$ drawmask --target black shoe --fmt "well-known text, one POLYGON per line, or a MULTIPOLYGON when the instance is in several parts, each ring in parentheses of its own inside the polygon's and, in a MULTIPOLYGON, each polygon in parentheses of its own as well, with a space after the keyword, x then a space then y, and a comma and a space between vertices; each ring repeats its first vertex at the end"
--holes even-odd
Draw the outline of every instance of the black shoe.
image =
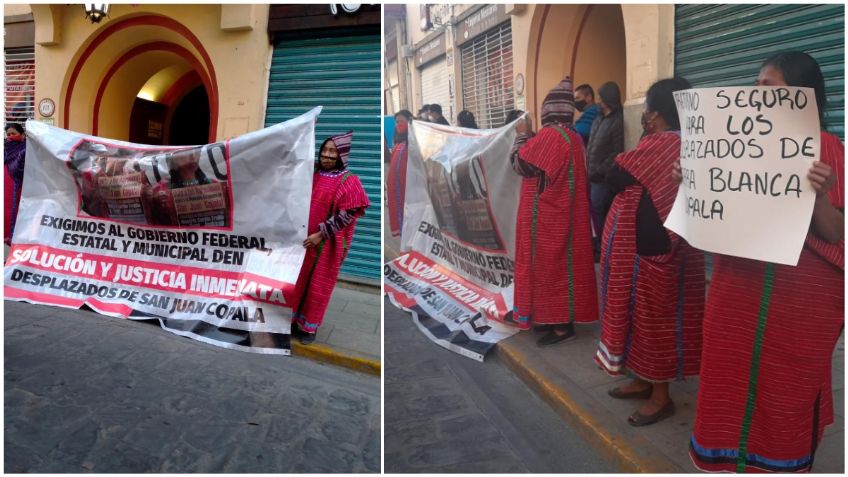
POLYGON ((673 416, 675 413, 675 407, 673 401, 669 401, 659 410, 651 415, 643 415, 638 410, 628 417, 628 423, 634 427, 638 427, 650 425, 673 416))
POLYGON ((537 342, 537 345, 541 347, 555 344, 564 341, 576 338, 576 334, 573 322, 565 325, 556 325, 554 329, 541 337, 537 342), (557 334, 555 330, 566 331, 562 334, 557 334))
POLYGON ((540 333, 552 331, 556 325, 548 324, 544 324, 546 325, 538 325, 533 327, 532 329, 533 333, 540 333))
POLYGON ((299 326, 293 323, 291 326, 291 330, 290 334, 293 336, 299 336, 297 337, 303 336, 304 332, 305 331, 301 330, 299 326))
POLYGON ((308 345, 314 342, 315 341, 317 332, 315 333, 306 333, 304 332, 302 336, 300 338, 300 343, 304 345, 308 345))

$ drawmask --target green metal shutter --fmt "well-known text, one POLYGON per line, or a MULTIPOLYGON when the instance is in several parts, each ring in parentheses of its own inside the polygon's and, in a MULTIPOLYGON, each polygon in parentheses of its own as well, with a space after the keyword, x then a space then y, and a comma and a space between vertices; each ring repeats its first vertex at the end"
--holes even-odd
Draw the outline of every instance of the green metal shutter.
POLYGON ((360 179, 369 197, 370 205, 365 216, 358 220, 351 249, 340 272, 350 278, 364 278, 366 282, 375 283, 381 277, 381 236, 380 232, 381 154, 380 128, 381 124, 381 38, 378 29, 372 35, 324 36, 305 39, 283 40, 275 44, 270 76, 266 117, 266 126, 279 123, 297 116, 318 105, 324 106, 316 127, 316 150, 326 137, 353 129, 354 133, 349 167, 360 179))
POLYGON ((675 74, 685 77, 696 87, 753 85, 761 64, 768 57, 778 52, 793 50, 806 52, 817 60, 824 74, 827 94, 827 106, 825 110, 826 129, 844 139, 844 4, 824 5, 772 4, 767 5, 737 4, 713 5, 687 4, 676 6, 675 25, 675 74))

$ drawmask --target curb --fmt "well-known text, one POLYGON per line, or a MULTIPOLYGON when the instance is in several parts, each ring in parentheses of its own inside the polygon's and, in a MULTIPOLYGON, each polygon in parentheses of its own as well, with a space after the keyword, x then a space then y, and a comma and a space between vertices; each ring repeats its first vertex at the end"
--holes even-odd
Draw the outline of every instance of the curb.
POLYGON ((327 345, 315 343, 308 345, 303 345, 297 341, 292 341, 291 346, 292 356, 301 357, 312 360, 350 369, 356 371, 376 376, 381 376, 381 364, 380 360, 369 359, 342 353, 335 350, 327 345))
POLYGON ((618 466, 621 472, 630 473, 680 473, 685 471, 656 451, 652 451, 650 443, 641 438, 631 438, 603 425, 604 417, 581 402, 581 397, 546 379, 544 375, 528 365, 526 356, 515 346, 503 340, 495 348, 498 355, 512 372, 523 381, 539 396, 552 407, 555 412, 576 428, 591 446, 618 466))

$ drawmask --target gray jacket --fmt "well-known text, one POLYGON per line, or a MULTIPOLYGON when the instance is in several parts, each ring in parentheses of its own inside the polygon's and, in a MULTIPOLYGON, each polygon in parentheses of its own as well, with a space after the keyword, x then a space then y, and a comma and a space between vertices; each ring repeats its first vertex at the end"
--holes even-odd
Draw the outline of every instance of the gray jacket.
POLYGON ((603 182, 607 172, 611 167, 616 156, 624 151, 623 110, 618 108, 607 116, 599 114, 592 124, 589 140, 586 150, 586 154, 588 177, 591 182, 603 182))

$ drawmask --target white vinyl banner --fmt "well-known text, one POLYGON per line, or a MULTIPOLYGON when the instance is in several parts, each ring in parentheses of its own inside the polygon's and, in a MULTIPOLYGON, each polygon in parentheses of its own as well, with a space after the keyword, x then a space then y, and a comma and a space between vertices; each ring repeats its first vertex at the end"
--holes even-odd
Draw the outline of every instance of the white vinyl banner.
POLYGON ((137 319, 158 318, 164 330, 221 346, 269 354, 289 354, 291 309, 295 301, 294 290, 303 259, 314 163, 315 126, 320 106, 295 119, 222 142, 200 146, 170 147, 141 145, 80 134, 28 120, 25 179, 11 250, 4 271, 5 299, 75 308, 86 305, 102 314, 137 319))
POLYGON ((815 193, 806 176, 812 164, 820 155, 820 127, 814 90, 807 88, 763 86, 691 89, 674 93, 681 124, 681 164, 683 180, 673 207, 665 226, 682 236, 695 247, 712 252, 794 266, 798 261, 811 219, 815 193))
POLYGON ((515 230, 521 178, 512 170, 509 155, 515 137, 514 123, 499 129, 473 130, 414 121, 410 126, 403 227, 401 238, 401 256, 385 265, 385 289, 394 304, 412 312, 418 326, 432 341, 466 356, 482 361, 485 354, 499 341, 516 333, 518 329, 501 322, 512 308, 515 230))

